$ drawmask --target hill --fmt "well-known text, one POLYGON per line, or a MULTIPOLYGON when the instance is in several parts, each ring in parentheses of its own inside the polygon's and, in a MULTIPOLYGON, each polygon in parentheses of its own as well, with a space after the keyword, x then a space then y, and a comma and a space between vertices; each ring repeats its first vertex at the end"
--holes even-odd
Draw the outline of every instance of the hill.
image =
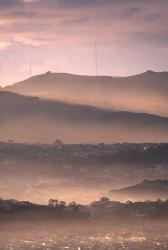
POLYGON ((168 95, 168 72, 158 72, 148 71, 141 74, 127 77, 94 76, 87 76, 48 72, 45 74, 34 76, 21 82, 16 83, 13 85, 5 87, 4 90, 32 96, 37 96, 48 99, 72 102, 79 104, 89 104, 95 106, 112 108, 114 109, 135 112, 151 113, 163 116, 168 116, 168 105, 167 101, 168 95))
POLYGON ((161 199, 167 199, 168 197, 168 180, 154 180, 152 181, 148 180, 144 180, 144 181, 138 184, 124 188, 117 190, 111 190, 110 193, 109 192, 111 198, 121 200, 147 200, 154 199, 152 200, 161 199))
POLYGON ((0 140, 12 139, 21 142, 53 142, 57 138, 59 138, 66 142, 73 143, 120 142, 166 142, 168 138, 168 118, 142 113, 125 112, 121 111, 115 111, 103 108, 96 108, 91 106, 72 104, 55 101, 43 100, 37 97, 24 96, 4 91, 0 91, 0 128, 1 126, 0 140))

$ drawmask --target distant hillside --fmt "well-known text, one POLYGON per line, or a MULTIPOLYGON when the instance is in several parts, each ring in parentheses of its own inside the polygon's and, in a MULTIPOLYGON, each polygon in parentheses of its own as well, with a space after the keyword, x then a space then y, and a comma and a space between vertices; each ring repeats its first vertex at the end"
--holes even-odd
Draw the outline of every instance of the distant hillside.
POLYGON ((32 77, 26 80, 4 88, 4 90, 32 96, 38 96, 56 100, 72 102, 80 104, 88 104, 101 107, 106 107, 121 110, 136 112, 151 113, 163 116, 168 116, 168 104, 167 100, 168 96, 168 72, 161 72, 159 73, 151 71, 146 72, 138 75, 126 77, 95 76, 87 76, 48 72, 48 73, 32 77))
POLYGON ((4 140, 11 139, 22 142, 53 142, 57 138, 59 138, 66 142, 74 143, 78 143, 117 142, 166 142, 168 139, 168 118, 164 118, 157 116, 142 113, 122 112, 118 112, 106 109, 96 108, 91 106, 70 104, 66 103, 43 100, 37 97, 32 97, 24 96, 9 92, 1 91, 0 94, 0 140, 4 140))
POLYGON ((155 199, 153 200, 160 199, 167 199, 168 197, 168 180, 153 180, 155 181, 144 180, 142 183, 132 186, 117 190, 111 190, 109 194, 112 199, 123 200, 148 200, 155 199))

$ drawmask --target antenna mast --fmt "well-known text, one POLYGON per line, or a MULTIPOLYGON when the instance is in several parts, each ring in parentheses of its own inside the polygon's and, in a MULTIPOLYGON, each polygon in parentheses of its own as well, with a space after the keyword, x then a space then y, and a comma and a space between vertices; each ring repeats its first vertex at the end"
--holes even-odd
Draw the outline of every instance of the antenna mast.
POLYGON ((2 61, 0 59, 0 86, 1 88, 2 80, 2 61))
POLYGON ((32 64, 30 62, 29 69, 29 76, 31 79, 32 75, 32 64))
POLYGON ((95 71, 97 77, 98 75, 98 53, 97 48, 97 44, 95 41, 95 71))

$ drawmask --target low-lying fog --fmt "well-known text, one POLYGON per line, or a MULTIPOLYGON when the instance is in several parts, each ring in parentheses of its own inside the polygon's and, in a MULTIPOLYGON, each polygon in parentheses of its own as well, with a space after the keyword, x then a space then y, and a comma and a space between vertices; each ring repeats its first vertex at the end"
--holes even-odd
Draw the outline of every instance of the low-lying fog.
POLYGON ((26 119, 22 119, 10 120, 7 122, 1 122, 0 127, 1 128, 0 135, 0 141, 6 141, 9 139, 20 142, 35 143, 52 143, 56 138, 60 138, 67 143, 96 143, 100 142, 109 143, 116 143, 133 142, 137 143, 150 142, 167 142, 168 138, 168 125, 163 123, 164 124, 145 124, 144 127, 142 123, 138 124, 134 124, 128 121, 128 123, 117 122, 115 121, 108 124, 99 123, 91 122, 85 122, 83 123, 79 121, 77 122, 62 122, 57 120, 55 121, 47 121, 38 117, 35 119, 30 118, 26 119))
MULTIPOLYGON (((0 178, 0 193, 3 198, 8 199, 13 198, 19 200, 28 200, 37 203, 46 204, 50 198, 56 198, 67 202, 74 201, 84 204, 87 204, 92 201, 100 199, 103 196, 108 196, 117 201, 117 195, 109 195, 109 190, 117 189, 136 184, 146 179, 164 179, 168 174, 168 170, 165 166, 161 167, 146 165, 140 165, 136 166, 132 165, 113 165, 105 166, 81 165, 74 165, 74 166, 66 164, 61 165, 57 164, 45 164, 41 162, 41 164, 32 162, 23 162, 19 160, 15 160, 11 161, 0 162, 0 169, 1 173, 0 178), (146 169, 144 173, 144 168, 146 169)), ((120 196, 118 200, 125 200, 120 196)), ((153 198, 152 192, 150 197, 153 198)), ((131 200, 135 200, 133 196, 131 200)), ((146 200, 145 195, 144 196, 144 200, 146 200)))

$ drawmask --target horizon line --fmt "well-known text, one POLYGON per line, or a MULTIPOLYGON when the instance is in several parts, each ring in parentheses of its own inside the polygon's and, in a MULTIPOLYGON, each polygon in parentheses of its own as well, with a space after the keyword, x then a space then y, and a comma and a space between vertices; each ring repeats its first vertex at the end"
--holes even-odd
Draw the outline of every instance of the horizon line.
POLYGON ((50 71, 50 70, 43 73, 35 75, 37 74, 35 74, 30 77, 24 79, 19 81, 17 81, 13 83, 5 85, 1 85, 3 83, 0 83, 0 89, 1 87, 2 89, 7 87, 12 86, 17 83, 23 82, 25 81, 33 78, 36 77, 49 74, 53 74, 68 75, 76 76, 91 77, 99 78, 102 77, 121 78, 126 78, 128 77, 141 75, 147 73, 157 73, 159 74, 164 73, 168 73, 168 71, 161 71, 147 70, 139 73, 126 75, 125 76, 113 75, 96 75, 90 74, 92 75, 72 73, 62 72, 58 72, 50 71))

